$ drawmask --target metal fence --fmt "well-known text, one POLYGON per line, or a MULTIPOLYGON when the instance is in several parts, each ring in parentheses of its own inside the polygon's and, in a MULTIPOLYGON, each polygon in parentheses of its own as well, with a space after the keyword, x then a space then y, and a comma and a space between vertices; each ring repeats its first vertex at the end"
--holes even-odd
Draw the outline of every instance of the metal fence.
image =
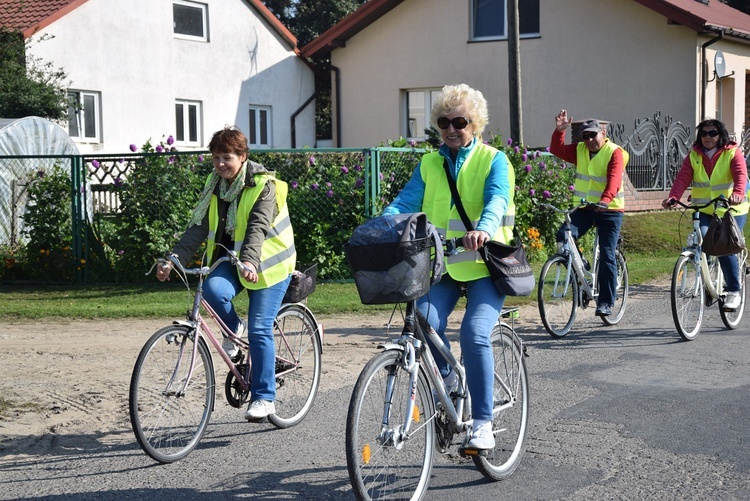
MULTIPOLYGON (((327 149, 257 150, 251 152, 250 159, 276 171, 276 176, 289 184, 288 200, 300 264, 317 263, 321 280, 346 280, 350 278, 343 254, 342 245, 357 225, 378 212, 394 197, 410 176, 425 150, 413 148, 378 147, 363 149, 327 149)), ((62 275, 80 283, 99 281, 122 280, 110 261, 115 261, 126 251, 111 244, 128 225, 118 220, 123 218, 123 198, 132 197, 130 190, 140 163, 147 161, 163 163, 164 168, 188 163, 200 181, 198 186, 184 186, 197 196, 205 176, 212 168, 209 152, 166 152, 61 157, 0 156, 0 167, 13 165, 14 176, 5 176, 14 193, 2 198, 7 206, 2 208, 4 235, 0 234, 0 253, 7 260, 24 240, 24 215, 27 210, 27 185, 36 176, 42 176, 55 165, 65 168, 70 174, 70 200, 62 205, 70 206, 70 249, 65 249, 71 263, 71 270, 62 275)), ((169 205, 145 204, 148 209, 157 208, 142 216, 154 224, 175 218, 169 205)), ((182 214, 181 228, 186 227, 188 214, 182 214)), ((0 275, 3 280, 13 280, 14 274, 0 275)), ((132 203, 126 217, 133 218, 132 203)), ((149 252, 147 242, 142 252, 149 252)), ((174 242, 174 234, 166 237, 174 242)))

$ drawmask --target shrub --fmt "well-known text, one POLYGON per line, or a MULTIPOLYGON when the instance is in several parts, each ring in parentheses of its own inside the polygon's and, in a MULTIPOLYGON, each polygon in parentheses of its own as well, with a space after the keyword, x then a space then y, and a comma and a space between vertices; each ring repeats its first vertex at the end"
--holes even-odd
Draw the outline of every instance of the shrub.
POLYGON ((155 258, 170 250, 186 227, 203 186, 208 168, 200 155, 177 155, 171 136, 154 147, 149 139, 140 150, 146 155, 135 160, 126 180, 116 184, 121 202, 120 210, 114 222, 114 231, 110 230, 107 245, 111 248, 110 255, 116 255, 115 269, 117 280, 136 281, 153 280, 152 276, 144 279, 144 275, 152 266, 155 258))
MULTIPOLYGON (((84 267, 85 261, 75 264, 71 247, 73 238, 70 196, 70 176, 59 164, 55 164, 50 170, 41 169, 30 175, 28 186, 28 199, 24 219, 24 229, 22 233, 27 239, 25 251, 26 261, 23 267, 27 278, 46 281, 72 280, 76 267, 84 267)), ((12 259, 17 265, 17 257, 9 252, 7 259, 12 259)), ((6 260, 6 264, 12 262, 6 260)))

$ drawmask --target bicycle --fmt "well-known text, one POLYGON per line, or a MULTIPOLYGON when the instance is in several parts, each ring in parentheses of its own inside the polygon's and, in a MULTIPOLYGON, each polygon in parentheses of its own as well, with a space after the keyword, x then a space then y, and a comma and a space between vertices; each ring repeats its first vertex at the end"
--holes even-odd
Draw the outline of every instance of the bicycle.
POLYGON ((518 316, 517 308, 504 309, 490 335, 495 363, 493 432, 496 436, 496 447, 488 452, 466 448, 472 427, 471 405, 463 363, 456 359, 416 306, 416 297, 406 302, 401 336, 379 346, 382 350, 365 365, 354 387, 347 415, 346 438, 347 467, 354 493, 358 499, 423 499, 427 491, 432 469, 433 451, 447 452, 457 434, 465 434, 458 451, 463 456, 471 457, 478 470, 489 480, 500 480, 512 474, 517 468, 524 453, 529 411, 529 390, 525 360, 526 353, 521 340, 514 331, 512 320, 518 316), (444 388, 443 380, 427 343, 428 337, 459 376, 458 389, 449 395, 444 388), (510 325, 504 319, 511 318, 510 325))
MULTIPOLYGON (((206 341, 211 343, 229 369, 224 385, 227 402, 237 409, 247 402, 251 383, 248 341, 237 336, 225 325, 203 297, 203 281, 221 263, 228 261, 239 267, 244 266, 231 250, 228 255, 219 259, 210 267, 184 268, 174 254, 167 257, 189 291, 187 275, 198 276, 191 308, 187 313, 187 317, 155 332, 141 349, 132 373, 129 395, 129 409, 131 424, 138 442, 145 453, 160 463, 171 463, 183 458, 197 446, 207 428, 214 407, 216 386, 213 360, 206 341), (221 334, 241 349, 233 361, 200 312, 201 306, 219 326, 221 334)), ((302 303, 283 303, 274 322, 276 381, 275 414, 268 415, 268 421, 279 429, 297 425, 311 409, 320 381, 323 331, 312 312, 302 303)))
POLYGON ((723 275, 717 257, 706 255, 702 250, 703 235, 700 229, 699 211, 712 205, 722 204, 729 208, 727 199, 722 195, 702 205, 686 204, 674 199, 674 204, 692 211, 692 231, 687 235, 686 244, 674 267, 671 283, 671 309, 676 328, 681 337, 687 341, 695 339, 702 327, 704 308, 718 302, 722 321, 728 329, 733 330, 739 326, 744 310, 747 267, 746 261, 748 254, 747 249, 743 249, 738 255, 741 306, 734 310, 725 310, 724 306, 725 296, 723 275))
MULTIPOLYGON (((599 235, 595 232, 592 250, 592 261, 590 265, 585 261, 572 234, 571 225, 571 214, 575 211, 592 204, 583 200, 579 206, 566 210, 544 203, 539 205, 564 215, 564 240, 559 251, 547 259, 540 272, 537 294, 539 311, 544 327, 551 336, 556 338, 563 337, 569 333, 575 320, 577 308, 586 309, 593 300, 595 306, 599 293, 598 271, 600 262, 599 235)), ((620 236, 617 243, 615 254, 617 266, 617 282, 612 315, 601 317, 605 325, 612 326, 620 322, 625 312, 629 294, 628 269, 620 236)))

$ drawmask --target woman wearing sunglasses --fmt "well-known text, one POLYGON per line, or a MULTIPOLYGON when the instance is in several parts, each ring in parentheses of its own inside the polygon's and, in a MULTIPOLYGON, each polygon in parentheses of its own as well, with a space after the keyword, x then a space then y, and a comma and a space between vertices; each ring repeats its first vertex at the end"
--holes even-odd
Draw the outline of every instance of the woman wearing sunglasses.
MULTIPOLYGON (((672 200, 679 200, 686 189, 692 184, 692 201, 696 204, 703 204, 721 194, 725 195, 733 209, 732 213, 740 229, 744 227, 749 207, 747 196, 747 166, 741 150, 736 143, 730 140, 725 126, 720 120, 708 119, 698 124, 693 148, 683 161, 682 165, 674 180, 669 196, 662 203, 664 208, 673 208, 672 200)), ((725 281, 727 294, 724 304, 724 310, 735 310, 741 303, 738 259, 736 255, 718 257, 725 281)), ((705 235, 714 211, 713 206, 701 210, 699 215, 701 231, 705 235)), ((720 217, 726 209, 717 207, 716 211, 720 217)))
MULTIPOLYGON (((468 293, 466 310, 460 327, 460 343, 466 370, 474 420, 472 438, 467 447, 477 449, 493 449, 495 445, 492 429, 493 387, 494 365, 490 336, 506 297, 497 292, 485 264, 477 251, 488 239, 508 243, 512 237, 515 209, 513 198, 515 183, 514 171, 506 155, 498 150, 483 143, 482 134, 488 122, 487 102, 481 93, 465 84, 444 86, 431 109, 431 124, 440 130, 442 143, 438 151, 424 155, 409 181, 393 202, 384 210, 383 214, 424 212, 442 235, 448 238, 461 237, 465 251, 446 258, 446 273, 417 304, 419 308, 447 345, 445 333, 449 316, 457 304, 461 285, 466 284, 468 293), (447 174, 455 181, 460 199, 474 229, 468 232, 453 202, 447 174)), ((433 354, 441 371, 448 393, 456 389, 458 378, 441 355, 433 349, 433 354)))

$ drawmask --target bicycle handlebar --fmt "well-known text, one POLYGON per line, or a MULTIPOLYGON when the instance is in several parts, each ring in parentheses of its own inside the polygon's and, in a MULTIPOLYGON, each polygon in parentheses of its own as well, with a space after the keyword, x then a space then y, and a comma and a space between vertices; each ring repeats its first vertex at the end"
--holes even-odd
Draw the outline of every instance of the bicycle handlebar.
POLYGON ((242 263, 237 256, 236 252, 232 250, 228 250, 226 255, 218 259, 210 266, 204 266, 197 268, 185 268, 181 263, 177 255, 169 252, 165 257, 157 259, 157 264, 169 263, 180 273, 187 275, 206 276, 213 272, 220 264, 227 261, 244 271, 248 271, 250 269, 242 263))
POLYGON ((692 203, 686 204, 677 199, 673 198, 667 203, 670 206, 678 205, 686 209, 697 211, 708 207, 714 204, 722 204, 726 209, 730 208, 729 201, 722 193, 716 197, 705 204, 701 205, 693 204, 692 203))
POLYGON ((569 214, 575 211, 584 207, 591 206, 596 206, 596 203, 590 202, 584 199, 580 199, 580 203, 576 206, 569 209, 562 209, 548 203, 538 203, 537 205, 540 207, 545 207, 557 212, 565 214, 569 214))

